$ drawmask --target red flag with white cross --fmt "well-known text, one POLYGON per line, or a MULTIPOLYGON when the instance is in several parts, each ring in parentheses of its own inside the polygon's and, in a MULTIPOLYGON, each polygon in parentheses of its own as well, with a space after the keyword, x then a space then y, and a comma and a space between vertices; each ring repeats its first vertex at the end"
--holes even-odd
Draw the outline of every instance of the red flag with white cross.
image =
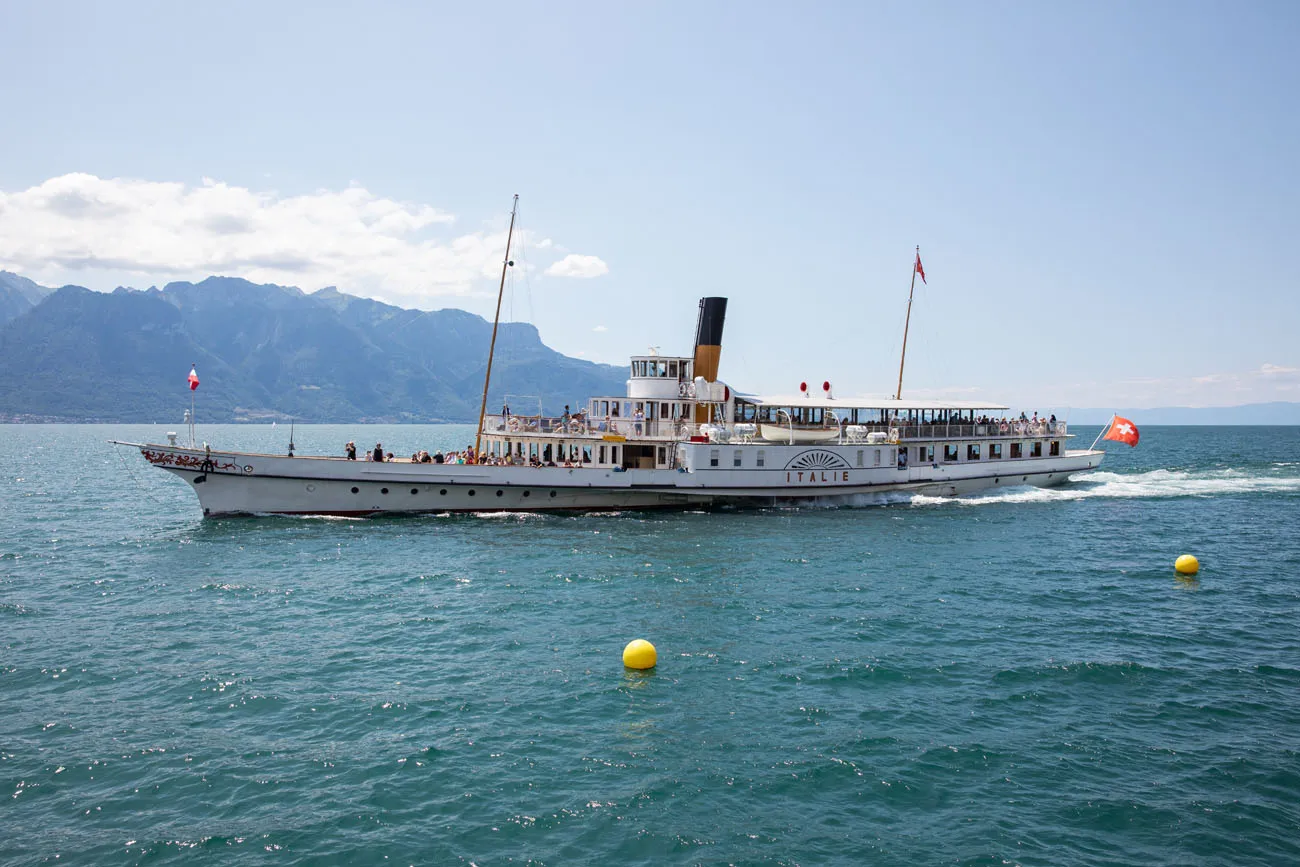
POLYGON ((1109 429, 1103 439, 1122 442, 1134 447, 1138 444, 1140 436, 1138 429, 1134 423, 1124 417, 1114 416, 1109 429))

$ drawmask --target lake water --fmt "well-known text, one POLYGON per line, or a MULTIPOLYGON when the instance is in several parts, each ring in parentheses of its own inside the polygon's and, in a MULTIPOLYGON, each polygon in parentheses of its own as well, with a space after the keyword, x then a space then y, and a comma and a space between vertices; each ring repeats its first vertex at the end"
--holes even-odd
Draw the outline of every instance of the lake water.
MULTIPOLYGON (((107 438, 162 440, 161 426, 0 426, 0 864, 779 864, 1300 864, 1300 428, 1145 428, 1137 450, 1114 444, 1103 469, 1056 490, 1008 490, 962 498, 896 497, 843 508, 580 515, 487 515, 363 519, 203 519, 188 487, 107 438), (623 644, 640 636, 658 645, 658 669, 634 674, 621 666, 623 644), (1198 579, 1176 578, 1171 564, 1183 552, 1202 560, 1198 579)), ((298 453, 339 453, 347 439, 397 452, 465 446, 469 427, 299 426, 298 453)), ((207 426, 199 434, 218 446, 283 451, 285 427, 207 426)))

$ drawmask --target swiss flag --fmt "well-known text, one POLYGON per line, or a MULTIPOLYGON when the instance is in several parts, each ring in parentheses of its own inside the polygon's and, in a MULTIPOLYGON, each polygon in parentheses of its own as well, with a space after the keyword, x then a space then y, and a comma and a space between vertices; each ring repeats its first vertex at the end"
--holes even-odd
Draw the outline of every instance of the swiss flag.
POLYGON ((921 278, 924 284, 928 285, 926 281, 925 273, 922 264, 918 251, 916 256, 915 271, 921 278))
POLYGON ((1134 423, 1123 417, 1115 416, 1108 430, 1103 439, 1122 442, 1134 447, 1138 444, 1140 436, 1138 429, 1134 423))
POLYGON ((192 368, 189 374, 188 379, 189 386, 191 391, 196 390, 200 383, 195 367, 192 366, 192 368))

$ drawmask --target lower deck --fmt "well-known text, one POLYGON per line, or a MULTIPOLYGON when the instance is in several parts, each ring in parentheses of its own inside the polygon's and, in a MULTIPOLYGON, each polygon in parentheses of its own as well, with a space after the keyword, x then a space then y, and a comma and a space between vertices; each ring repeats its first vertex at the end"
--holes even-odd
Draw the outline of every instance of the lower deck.
POLYGON ((185 479, 197 495, 205 515, 264 513, 359 515, 392 512, 517 511, 676 508, 722 504, 761 505, 806 499, 901 491, 949 496, 996 486, 1061 484, 1073 473, 1099 467, 1105 452, 1089 450, 1034 458, 926 463, 907 458, 914 445, 881 446, 878 460, 874 446, 763 446, 728 448, 709 443, 680 443, 675 450, 675 468, 572 467, 427 464, 403 462, 369 463, 337 459, 207 452, 167 446, 139 446, 148 461, 185 479))

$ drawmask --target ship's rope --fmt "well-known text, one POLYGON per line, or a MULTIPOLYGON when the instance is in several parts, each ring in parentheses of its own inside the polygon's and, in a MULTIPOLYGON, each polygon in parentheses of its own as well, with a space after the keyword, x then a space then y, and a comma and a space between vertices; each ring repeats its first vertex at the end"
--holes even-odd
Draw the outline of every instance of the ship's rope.
POLYGON ((118 444, 114 444, 114 451, 127 474, 132 480, 140 491, 149 499, 158 505, 166 507, 170 505, 160 499, 156 494, 144 485, 127 463, 118 444))

